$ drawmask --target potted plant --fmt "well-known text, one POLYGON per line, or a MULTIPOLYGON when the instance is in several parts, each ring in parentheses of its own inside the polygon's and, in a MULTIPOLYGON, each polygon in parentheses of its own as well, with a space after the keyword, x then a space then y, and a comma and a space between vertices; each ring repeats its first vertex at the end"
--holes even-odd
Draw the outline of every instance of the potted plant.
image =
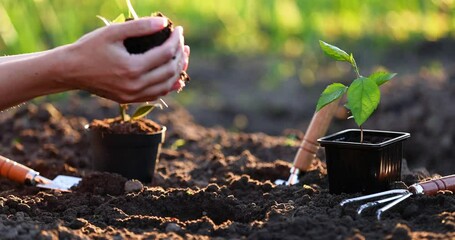
POLYGON ((321 41, 320 46, 324 53, 335 60, 350 63, 357 77, 348 86, 338 83, 329 84, 322 93, 317 103, 316 111, 346 95, 347 102, 345 106, 350 112, 359 129, 350 129, 317 139, 321 146, 325 147, 325 151, 330 193, 352 193, 356 192, 369 193, 387 190, 392 182, 401 180, 401 168, 403 145, 403 141, 410 137, 410 133, 388 131, 368 130, 363 129, 362 125, 376 109, 380 101, 380 86, 393 78, 396 74, 383 71, 375 72, 367 77, 361 75, 353 54, 349 54, 337 47, 321 41))
MULTIPOLYGON (((164 141, 165 137, 166 127, 159 124, 149 119, 145 118, 152 110, 158 107, 162 108, 161 103, 149 103, 148 102, 140 105, 131 116, 128 113, 129 104, 119 104, 120 116, 101 120, 95 119, 86 127, 88 131, 91 151, 92 163, 95 170, 119 173, 124 176, 131 179, 137 179, 144 182, 151 182, 155 171, 155 167, 160 151, 161 145, 164 141)), ((124 40, 124 45, 128 52, 132 54, 140 54, 156 46, 158 46, 168 39, 173 29, 172 22, 168 19, 168 26, 159 32, 146 36, 130 38, 124 40)), ((114 23, 134 20, 138 18, 129 0, 126 1, 129 9, 129 19, 122 14, 111 22, 102 17, 98 16, 107 25, 114 23)), ((190 79, 184 70, 180 75, 181 86, 190 79)), ((161 13, 155 13, 154 16, 158 16, 165 17, 161 13)), ((160 101, 165 105, 164 101, 160 101)))

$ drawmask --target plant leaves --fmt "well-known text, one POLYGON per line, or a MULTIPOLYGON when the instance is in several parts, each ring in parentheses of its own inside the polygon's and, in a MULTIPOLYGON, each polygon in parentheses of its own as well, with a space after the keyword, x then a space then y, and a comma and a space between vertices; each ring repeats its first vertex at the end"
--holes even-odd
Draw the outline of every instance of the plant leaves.
POLYGON ((352 64, 351 58, 353 58, 352 55, 347 54, 345 51, 335 46, 329 44, 321 40, 319 40, 320 46, 324 53, 330 57, 338 61, 344 61, 348 62, 352 64))
POLYGON ((131 118, 134 120, 136 120, 144 117, 151 112, 154 108, 159 107, 161 107, 161 104, 146 104, 139 106, 136 110, 131 118))
POLYGON ((103 17, 99 15, 95 16, 97 17, 103 21, 106 26, 108 26, 112 23, 110 21, 103 17))
POLYGON ((374 80, 369 78, 362 77, 354 80, 349 87, 347 91, 347 100, 348 98, 347 106, 350 110, 353 116, 356 123, 359 127, 365 122, 376 109, 380 101, 380 91, 378 86, 374 80))
POLYGON ((115 18, 112 22, 113 23, 120 23, 125 22, 126 19, 124 14, 123 13, 121 14, 115 18))
POLYGON ((128 106, 129 108, 128 104, 119 104, 119 111, 122 121, 128 121, 130 120, 130 116, 127 114, 128 106))
POLYGON ((136 12, 135 11, 134 7, 132 5, 130 0, 126 0, 127 5, 129 12, 129 17, 133 17, 134 20, 139 19, 139 18, 136 12))
POLYGON ((355 62, 352 52, 349 57, 349 62, 352 64, 355 62))
POLYGON ((372 74, 367 78, 369 78, 375 81, 378 86, 380 86, 385 83, 387 82, 395 76, 396 76, 396 73, 380 72, 376 72, 372 74))
POLYGON ((330 103, 342 97, 345 92, 346 94, 347 89, 348 88, 344 85, 340 83, 333 83, 326 87, 324 91, 322 93, 319 99, 317 104, 316 111, 318 111, 330 103))

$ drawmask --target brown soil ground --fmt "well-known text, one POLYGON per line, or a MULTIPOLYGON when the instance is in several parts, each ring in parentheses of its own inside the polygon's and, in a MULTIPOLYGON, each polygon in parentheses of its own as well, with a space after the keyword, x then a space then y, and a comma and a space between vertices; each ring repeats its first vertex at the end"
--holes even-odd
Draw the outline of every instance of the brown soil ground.
MULTIPOLYGON (((95 97, 83 98, 75 96, 55 107, 44 103, 36 105, 28 104, 0 114, 0 154, 29 166, 49 178, 62 174, 82 177, 81 185, 68 194, 18 184, 0 177, 0 239, 290 239, 455 239, 455 197, 449 193, 435 196, 414 196, 385 213, 381 221, 375 220, 374 211, 368 211, 360 216, 356 215, 356 204, 342 208, 339 201, 359 194, 331 195, 328 190, 326 167, 322 150, 310 170, 300 177, 302 183, 294 186, 278 186, 273 183, 275 179, 286 179, 299 143, 312 115, 316 100, 326 83, 353 77, 344 71, 322 67, 314 74, 321 82, 311 86, 302 86, 297 77, 292 76, 272 91, 264 90, 256 80, 264 78, 274 58, 238 58, 230 56, 216 59, 193 52, 189 74, 193 77, 190 91, 196 95, 195 104, 182 107, 166 98, 171 107, 164 111, 152 113, 153 119, 165 125, 168 129, 153 183, 141 183, 130 181, 116 174, 96 172, 90 169, 89 145, 84 125, 96 118, 116 117, 117 106, 95 97), (247 117, 249 123, 241 128, 233 125, 237 116, 247 117)), ((411 170, 404 165, 402 180, 408 185, 428 177, 454 173, 455 109, 452 104, 455 100, 454 42, 424 43, 405 53, 401 47, 392 48, 383 62, 392 71, 399 73, 398 77, 383 87, 383 95, 379 109, 364 127, 369 128, 410 132, 412 137, 406 142, 404 154, 411 170)), ((355 127, 352 122, 344 120, 345 116, 341 111, 339 118, 334 120, 329 132, 355 127)), ((372 61, 359 56, 358 62, 372 61)), ((303 61, 303 65, 312 63, 303 61)))
MULTIPOLYGON (((0 124, 0 154, 24 164, 40 172, 44 176, 51 178, 61 174, 83 177, 81 184, 70 193, 61 193, 13 183, 4 178, 0 178, 0 239, 250 239, 412 239, 455 239, 455 198, 450 194, 434 196, 415 196, 385 213, 382 221, 377 221, 372 210, 358 217, 355 212, 356 206, 339 207, 340 201, 358 194, 331 195, 328 191, 325 162, 317 159, 313 162, 312 170, 301 176, 302 183, 294 186, 274 185, 274 179, 286 179, 303 132, 296 130, 286 130, 282 136, 272 136, 261 133, 232 133, 221 127, 203 127, 195 123, 192 117, 184 108, 174 105, 163 112, 155 112, 152 117, 167 126, 168 130, 153 184, 146 183, 142 186, 115 174, 91 171, 88 153, 88 142, 83 126, 89 122, 89 115, 106 114, 116 108, 107 102, 92 97, 89 104, 75 97, 63 110, 75 114, 69 115, 49 104, 25 105, 16 110, 3 113, 0 124), (131 192, 125 192, 125 185, 136 185, 131 192), (288 138, 292 133, 297 139, 288 138), (82 112, 86 115, 76 115, 82 112)), ((410 184, 427 175, 425 170, 417 171, 405 171, 404 182, 410 184)))

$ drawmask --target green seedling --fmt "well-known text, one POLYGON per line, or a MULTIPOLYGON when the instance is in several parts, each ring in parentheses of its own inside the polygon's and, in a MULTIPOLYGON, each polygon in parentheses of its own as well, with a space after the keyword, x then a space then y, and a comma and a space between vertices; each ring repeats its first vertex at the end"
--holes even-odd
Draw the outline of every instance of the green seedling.
POLYGON ((378 107, 380 100, 380 86, 394 77, 397 73, 390 73, 383 71, 378 71, 373 73, 367 77, 362 76, 357 65, 352 53, 348 54, 344 50, 320 40, 320 46, 323 52, 334 60, 350 63, 356 75, 356 79, 354 79, 348 87, 341 83, 334 83, 327 86, 321 95, 317 103, 316 111, 318 111, 328 104, 340 98, 346 94, 347 96, 347 102, 345 106, 351 113, 354 120, 361 130, 360 142, 363 142, 363 130, 362 126, 365 122, 378 107))
POLYGON ((179 148, 184 146, 186 143, 187 142, 183 139, 177 139, 171 146, 170 148, 174 150, 180 149, 179 148))
POLYGON ((161 109, 163 108, 161 103, 149 103, 147 102, 137 107, 133 114, 133 115, 130 116, 127 112, 129 105, 130 104, 119 104, 120 114, 122 121, 128 121, 137 120, 145 117, 146 116, 157 107, 161 109))
POLYGON ((130 0, 126 0, 127 5, 128 9, 128 17, 127 19, 123 13, 122 13, 118 16, 112 21, 110 21, 107 19, 101 16, 97 15, 98 18, 102 20, 105 24, 106 25, 110 25, 114 23, 120 23, 124 22, 128 19, 135 19, 133 20, 139 19, 139 18, 132 5, 130 0))
MULTIPOLYGON (((161 99, 160 100, 162 103, 149 103, 147 102, 139 106, 134 112, 132 116, 128 115, 127 111, 129 107, 129 104, 119 104, 119 108, 120 114, 122 121, 126 121, 137 120, 142 118, 146 116, 153 110, 157 107, 162 108, 162 104, 167 107, 166 103, 161 99)), ((118 16, 112 21, 110 21, 103 17, 98 15, 97 17, 103 21, 106 26, 113 24, 125 22, 128 19, 133 19, 135 20, 139 18, 132 5, 130 0, 126 0, 127 5, 129 14, 127 19, 123 13, 118 16)))

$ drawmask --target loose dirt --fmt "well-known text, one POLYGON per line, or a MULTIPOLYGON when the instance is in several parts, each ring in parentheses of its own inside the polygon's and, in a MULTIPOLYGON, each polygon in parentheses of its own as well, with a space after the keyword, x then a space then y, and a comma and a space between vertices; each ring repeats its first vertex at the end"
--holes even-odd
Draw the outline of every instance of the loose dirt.
MULTIPOLYGON (((287 129, 281 136, 270 136, 263 133, 233 133, 221 127, 206 128, 198 125, 184 108, 171 104, 169 109, 152 115, 153 119, 167 126, 168 130, 153 183, 140 183, 126 179, 116 174, 91 171, 88 150, 88 140, 83 126, 99 114, 105 115, 117 109, 105 101, 94 98, 83 100, 77 98, 64 108, 65 112, 86 113, 77 116, 68 114, 50 104, 24 105, 17 110, 3 113, 0 122, 0 154, 37 170, 44 176, 52 178, 60 174, 79 176, 83 178, 81 184, 70 193, 61 193, 22 185, 0 178, 0 239, 7 239, 257 239, 422 239, 426 238, 443 239, 455 239, 455 198, 450 194, 434 196, 415 196, 385 213, 381 221, 376 221, 373 210, 359 216, 355 214, 356 205, 343 208, 338 205, 341 200, 358 194, 331 195, 328 191, 326 168, 322 154, 313 162, 311 170, 300 177, 302 183, 294 186, 276 186, 273 180, 287 178, 291 163, 304 133, 298 130, 287 129)), ((407 185, 429 175, 425 170, 413 171, 405 169, 403 179, 407 185)))

